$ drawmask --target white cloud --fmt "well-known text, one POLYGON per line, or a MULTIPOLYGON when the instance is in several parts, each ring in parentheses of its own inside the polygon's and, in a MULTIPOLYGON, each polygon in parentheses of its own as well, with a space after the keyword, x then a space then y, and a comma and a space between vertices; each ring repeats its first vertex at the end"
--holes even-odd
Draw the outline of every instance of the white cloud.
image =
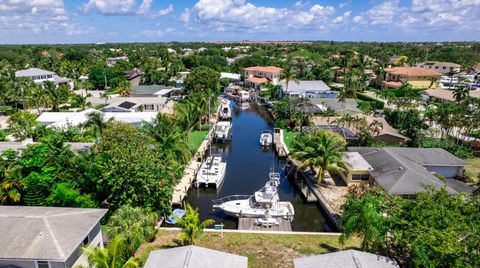
POLYGON ((127 15, 135 13, 137 9, 136 2, 135 0, 89 0, 89 2, 84 5, 84 11, 87 12, 95 8, 99 14, 106 15, 127 15))
POLYGON ((343 14, 343 15, 335 17, 332 21, 332 23, 337 24, 341 24, 345 23, 350 16, 351 15, 351 11, 348 11, 343 14))
POLYGON ((187 8, 185 8, 184 12, 181 13, 179 19, 181 22, 188 23, 190 20, 190 10, 187 8))
POLYGON ((153 30, 149 29, 145 30, 142 31, 142 34, 147 37, 154 38, 162 37, 166 34, 174 31, 174 29, 172 28, 167 28, 163 30, 153 30))
POLYGON ((153 0, 143 0, 143 1, 140 6, 136 12, 138 14, 147 14, 150 10, 151 5, 153 0))
POLYGON ((81 28, 76 23, 72 22, 65 10, 63 0, 0 0, 0 34, 10 35, 35 34, 47 34, 52 33, 57 34, 61 33, 69 35, 81 34, 94 31, 90 28, 81 28))
POLYGON ((164 16, 169 14, 173 12, 174 11, 173 6, 171 3, 167 8, 160 10, 159 10, 157 14, 159 15, 157 16, 164 16))

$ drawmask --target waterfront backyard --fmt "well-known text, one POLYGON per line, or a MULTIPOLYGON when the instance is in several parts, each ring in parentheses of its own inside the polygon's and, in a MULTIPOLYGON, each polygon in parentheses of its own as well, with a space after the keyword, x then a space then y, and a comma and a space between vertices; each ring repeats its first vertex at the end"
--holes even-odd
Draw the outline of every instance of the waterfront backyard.
MULTIPOLYGON (((357 238, 349 240, 343 247, 338 243, 338 234, 324 235, 273 234, 258 234, 225 232, 222 238, 218 232, 205 232, 196 243, 197 246, 223 251, 248 257, 249 267, 293 267, 293 259, 313 255, 333 252, 346 249, 359 248, 361 240, 357 238)), ((150 243, 146 243, 141 246, 136 254, 142 260, 146 259, 150 251, 157 249, 168 248, 179 246, 180 240, 180 231, 159 230, 154 241, 150 243)))

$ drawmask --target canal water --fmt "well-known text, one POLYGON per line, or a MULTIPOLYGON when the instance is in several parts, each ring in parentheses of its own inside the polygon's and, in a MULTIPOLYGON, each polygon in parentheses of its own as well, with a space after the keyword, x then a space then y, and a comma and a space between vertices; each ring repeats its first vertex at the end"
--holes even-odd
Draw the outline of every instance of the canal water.
POLYGON ((295 216, 292 226, 292 231, 333 231, 323 215, 318 205, 306 203, 298 192, 293 183, 286 179, 284 169, 285 161, 277 158, 273 149, 261 149, 259 142, 260 133, 264 130, 270 130, 273 134, 273 122, 267 110, 254 104, 236 104, 232 102, 232 141, 224 144, 212 144, 212 153, 220 153, 227 164, 227 170, 223 184, 219 189, 209 188, 190 188, 187 197, 187 203, 199 209, 201 219, 214 219, 217 224, 223 223, 227 229, 237 229, 237 219, 226 215, 220 210, 214 210, 212 200, 224 197, 229 195, 242 194, 250 195, 264 186, 268 179, 268 174, 271 168, 281 173, 281 183, 279 189, 279 194, 281 201, 290 201, 295 209, 295 216))

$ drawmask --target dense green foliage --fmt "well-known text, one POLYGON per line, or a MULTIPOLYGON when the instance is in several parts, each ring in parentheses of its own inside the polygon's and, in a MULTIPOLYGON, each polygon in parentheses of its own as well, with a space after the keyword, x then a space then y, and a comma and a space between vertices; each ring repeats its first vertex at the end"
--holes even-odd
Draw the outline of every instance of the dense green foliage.
POLYGON ((189 245, 194 245, 196 240, 202 233, 205 228, 213 224, 214 224, 214 220, 208 219, 204 221, 200 221, 199 216, 198 209, 193 209, 188 203, 187 205, 185 214, 183 218, 176 218, 178 224, 182 229, 181 237, 184 244, 189 245))
POLYGON ((428 188, 425 192, 419 193, 415 200, 408 200, 386 194, 375 192, 371 192, 358 199, 349 197, 343 207, 342 223, 344 228, 344 233, 341 237, 341 242, 356 234, 363 238, 362 247, 366 250, 392 256, 405 265, 419 267, 477 267, 480 263, 480 200, 478 196, 449 195, 445 189, 435 190, 428 188))

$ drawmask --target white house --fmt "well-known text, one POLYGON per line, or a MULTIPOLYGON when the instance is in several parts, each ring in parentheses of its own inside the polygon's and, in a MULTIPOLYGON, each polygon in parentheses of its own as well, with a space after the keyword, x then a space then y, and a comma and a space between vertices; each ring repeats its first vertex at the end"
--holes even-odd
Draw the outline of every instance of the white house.
POLYGON ((8 206, 0 206, 0 231, 1 235, 0 258, 0 267, 41 268, 67 268, 81 266, 88 266, 87 258, 81 251, 81 247, 88 246, 103 247, 103 240, 99 222, 106 215, 107 209, 44 207, 8 206))
POLYGON ((66 84, 72 91, 74 87, 74 83, 72 79, 67 78, 58 76, 56 73, 49 71, 37 68, 28 68, 30 69, 20 70, 15 72, 15 78, 26 78, 31 79, 34 83, 38 85, 42 85, 48 81, 53 83, 57 86, 62 84, 66 84))
POLYGON ((286 95, 295 97, 314 98, 335 98, 338 96, 338 92, 330 89, 330 87, 320 80, 300 81, 289 81, 287 89, 287 84, 285 80, 283 80, 278 83, 282 86, 283 94, 286 95))
POLYGON ((415 66, 421 68, 435 71, 444 74, 450 73, 448 72, 452 71, 459 74, 461 66, 462 65, 456 63, 448 62, 431 61, 427 61, 425 62, 419 63, 415 66))

